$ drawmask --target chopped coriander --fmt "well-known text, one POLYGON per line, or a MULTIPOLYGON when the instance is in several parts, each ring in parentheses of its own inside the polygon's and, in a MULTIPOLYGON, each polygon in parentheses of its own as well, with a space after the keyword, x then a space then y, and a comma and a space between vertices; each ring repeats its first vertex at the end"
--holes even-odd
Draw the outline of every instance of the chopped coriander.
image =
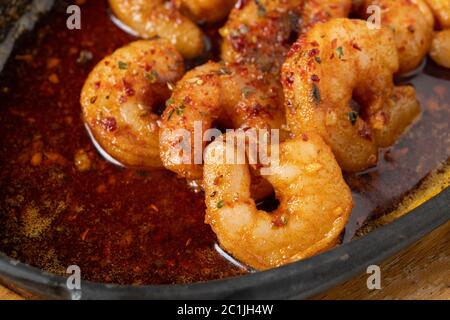
POLYGON ((174 102, 174 99, 173 98, 169 98, 166 102, 166 107, 170 107, 174 102))
POLYGON ((224 204, 224 202, 225 201, 221 200, 217 203, 217 208, 219 208, 219 209, 223 208, 224 204))
POLYGON ((348 113, 348 117, 352 125, 355 125, 359 114, 358 113, 357 111, 352 111, 348 113))
POLYGON ((144 77, 151 83, 156 83, 158 79, 159 76, 156 70, 153 70, 150 72, 145 71, 144 73, 144 77))
POLYGON ((340 47, 336 48, 336 52, 340 60, 341 59, 342 61, 342 58, 344 55, 343 49, 341 45, 340 47))
POLYGON ((313 89, 312 91, 313 97, 316 103, 320 103, 321 99, 321 97, 319 89, 317 85, 317 84, 314 83, 313 85, 313 89))
POLYGON ((318 56, 317 57, 316 55, 315 60, 318 64, 321 64, 321 58, 318 56))
POLYGON ((119 60, 118 65, 119 69, 124 70, 126 70, 128 68, 128 64, 124 62, 120 61, 119 60))
POLYGON ((264 17, 266 14, 266 9, 263 4, 262 4, 260 0, 254 0, 254 1, 258 8, 258 16, 260 17, 264 17))
POLYGON ((175 110, 177 115, 179 116, 183 114, 185 107, 186 106, 182 105, 175 108, 175 110))
POLYGON ((242 93, 246 99, 250 94, 251 94, 255 92, 255 89, 251 87, 245 87, 241 89, 242 93))

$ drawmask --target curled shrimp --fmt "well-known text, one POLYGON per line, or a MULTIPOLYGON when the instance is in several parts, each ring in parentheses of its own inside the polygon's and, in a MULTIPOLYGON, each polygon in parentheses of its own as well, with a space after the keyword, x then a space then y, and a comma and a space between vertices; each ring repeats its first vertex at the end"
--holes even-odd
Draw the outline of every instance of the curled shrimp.
POLYGON ((446 68, 450 68, 450 29, 436 32, 433 39, 431 48, 430 53, 430 57, 438 64, 446 68))
POLYGON ((87 79, 83 87, 80 100, 85 121, 97 141, 109 155, 124 165, 142 167, 162 167, 159 155, 159 129, 158 125, 159 117, 154 112, 170 95, 170 91, 167 87, 167 82, 173 82, 181 78, 184 72, 183 58, 171 44, 164 40, 139 40, 119 49, 98 63, 87 79))
POLYGON ((414 89, 410 87, 394 87, 392 75, 398 71, 398 58, 393 32, 387 28, 369 30, 365 20, 334 19, 328 22, 315 25, 294 45, 283 67, 283 84, 285 92, 286 115, 289 128, 295 136, 304 131, 318 132, 331 147, 341 167, 347 171, 360 171, 377 164, 378 147, 386 147, 394 142, 420 111, 414 89), (407 93, 406 97, 399 99, 399 93, 407 93))
POLYGON ((442 29, 446 29, 450 28, 450 0, 425 0, 433 12, 434 16, 438 19, 439 25, 442 29))
POLYGON ((212 23, 220 21, 227 17, 230 12, 236 1, 237 0, 174 0, 176 7, 183 13, 194 21, 212 23))
POLYGON ((272 80, 252 65, 231 65, 209 62, 190 71, 178 82, 174 91, 161 118, 160 143, 161 158, 165 167, 181 176, 191 180, 201 179, 203 171, 201 161, 194 161, 199 151, 203 156, 203 149, 206 144, 202 137, 205 132, 216 125, 223 128, 236 128, 247 129, 251 128, 268 129, 280 129, 285 123, 284 111, 279 107, 283 105, 283 95, 282 88, 278 81, 272 80), (180 152, 180 142, 184 137, 180 135, 180 131, 187 132, 190 138, 195 139, 196 125, 201 133, 200 140, 200 150, 195 150, 195 142, 189 143, 188 149, 192 151, 185 162, 185 154, 180 152))
POLYGON ((266 177, 273 186, 280 204, 274 212, 270 213, 257 209, 249 191, 251 180, 247 164, 226 164, 223 154, 229 152, 230 145, 217 140, 208 146, 205 154, 204 177, 205 198, 207 208, 206 213, 206 223, 210 224, 223 248, 237 259, 256 269, 267 269, 279 266, 312 256, 330 248, 336 244, 350 214, 352 207, 352 198, 350 190, 343 178, 341 170, 328 146, 318 134, 303 134, 301 139, 288 140, 279 146, 279 160, 271 163, 271 174, 266 177))
POLYGON ((240 0, 232 11, 226 24, 219 32, 224 39, 222 45, 222 59, 227 62, 234 63, 249 63, 256 64, 262 71, 271 71, 278 73, 291 44, 290 38, 298 30, 298 19, 301 13, 301 9, 303 0, 266 0, 244 1, 240 0))
POLYGON ((352 6, 352 0, 309 0, 305 1, 301 16, 301 31, 305 33, 309 29, 316 24, 320 22, 325 22, 331 19, 336 18, 344 18, 348 16, 351 10, 352 6))
POLYGON ((428 53, 431 44, 433 32, 434 22, 433 14, 427 5, 421 0, 366 0, 362 8, 362 17, 368 18, 367 8, 370 6, 378 6, 381 10, 381 24, 390 28, 394 31, 396 44, 399 56, 399 73, 406 73, 415 69, 419 66, 428 53))
POLYGON ((169 40, 185 58, 193 58, 202 54, 205 48, 203 32, 198 26, 178 11, 169 1, 161 0, 109 0, 110 6, 113 12, 121 21, 132 29, 141 37, 147 39, 157 37, 169 40))

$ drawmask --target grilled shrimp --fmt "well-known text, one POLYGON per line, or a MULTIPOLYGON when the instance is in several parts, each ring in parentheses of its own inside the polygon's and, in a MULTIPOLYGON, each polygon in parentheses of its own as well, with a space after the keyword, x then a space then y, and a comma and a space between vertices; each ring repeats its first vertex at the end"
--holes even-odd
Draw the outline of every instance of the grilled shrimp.
POLYGON ((161 158, 165 167, 188 179, 196 180, 202 178, 203 169, 201 163, 195 163, 194 159, 200 150, 202 157, 205 141, 200 141, 200 149, 195 152, 195 143, 190 143, 188 147, 191 151, 188 161, 184 161, 185 153, 180 153, 180 141, 184 138, 180 134, 180 130, 187 130, 190 138, 194 137, 196 125, 198 125, 201 132, 201 140, 206 130, 216 125, 225 128, 235 128, 280 129, 285 123, 284 112, 281 108, 283 104, 283 94, 281 85, 278 80, 273 80, 252 65, 231 65, 209 62, 190 71, 178 83, 171 97, 167 103, 167 107, 162 117, 160 136, 160 146, 161 158))
POLYGON ((235 8, 232 10, 227 23, 219 32, 224 39, 222 45, 222 59, 227 62, 234 63, 249 63, 256 64, 262 71, 271 71, 278 74, 286 54, 290 48, 292 35, 298 30, 298 21, 301 11, 303 0, 257 0, 253 1, 239 1, 235 8))
POLYGON ((305 1, 301 17, 301 31, 305 32, 317 23, 321 22, 325 22, 333 18, 344 18, 348 16, 351 10, 352 6, 352 0, 309 0, 305 1))
POLYGON ((318 132, 331 147, 341 167, 347 171, 360 171, 377 164, 378 147, 386 147, 394 142, 420 111, 414 89, 410 87, 393 87, 393 75, 399 69, 398 56, 393 33, 389 28, 370 30, 364 20, 334 19, 325 23, 317 24, 294 45, 283 68, 283 84, 285 91, 286 115, 289 128, 295 136, 305 131, 318 132), (399 98, 399 93, 407 93, 405 97, 399 98))
POLYGON ((99 63, 90 74, 85 83, 81 95, 81 103, 84 119, 97 141, 109 155, 124 165, 142 167, 162 167, 159 155, 159 129, 158 125, 159 117, 154 112, 170 95, 170 91, 167 87, 167 82, 174 82, 181 78, 184 72, 183 58, 171 44, 164 40, 139 40, 119 49, 99 63))
POLYGON ((177 8, 183 13, 194 21, 212 23, 220 21, 227 17, 230 12, 236 1, 237 0, 173 0, 177 8))
POLYGON ((363 11, 361 15, 363 18, 367 18, 367 7, 374 5, 378 6, 382 9, 381 14, 381 24, 389 27, 394 31, 396 44, 399 56, 399 73, 406 73, 417 68, 428 53, 431 44, 433 32, 434 22, 433 14, 427 5, 421 0, 366 0, 362 8, 363 11))
POLYGON ((450 68, 450 29, 441 31, 435 33, 432 44, 431 48, 430 53, 431 58, 438 64, 446 68, 450 68))
POLYGON ((209 145, 205 154, 204 177, 205 198, 207 208, 206 215, 206 223, 210 224, 223 248, 237 259, 256 269, 268 269, 309 257, 328 249, 336 244, 350 214, 352 207, 352 198, 350 190, 343 178, 341 170, 328 146, 318 134, 303 134, 301 139, 288 140, 279 146, 279 160, 271 164, 272 174, 266 177, 274 188, 280 205, 274 212, 270 213, 257 209, 249 191, 251 180, 247 164, 227 164, 223 159, 224 152, 228 153, 230 146, 219 139, 209 145))
POLYGON ((439 25, 442 29, 446 29, 450 28, 450 0, 425 0, 426 2, 431 8, 433 12, 439 23, 439 25))
POLYGON ((157 37, 169 40, 185 58, 193 58, 202 54, 205 48, 203 32, 198 26, 178 11, 169 1, 161 0, 109 0, 110 5, 114 14, 125 24, 135 31, 141 37, 147 39, 157 37))

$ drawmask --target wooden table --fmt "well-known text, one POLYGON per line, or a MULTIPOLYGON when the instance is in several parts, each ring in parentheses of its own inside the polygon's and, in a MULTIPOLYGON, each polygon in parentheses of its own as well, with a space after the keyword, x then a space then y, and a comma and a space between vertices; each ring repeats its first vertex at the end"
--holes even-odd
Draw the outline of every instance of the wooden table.
MULTIPOLYGON (((408 249, 393 257, 381 264, 382 289, 373 291, 368 290, 366 284, 368 274, 362 274, 347 282, 315 298, 318 299, 441 299, 450 300, 450 221, 408 249)), ((0 300, 5 300, 22 299, 21 297, 5 288, 0 286, 0 300)))

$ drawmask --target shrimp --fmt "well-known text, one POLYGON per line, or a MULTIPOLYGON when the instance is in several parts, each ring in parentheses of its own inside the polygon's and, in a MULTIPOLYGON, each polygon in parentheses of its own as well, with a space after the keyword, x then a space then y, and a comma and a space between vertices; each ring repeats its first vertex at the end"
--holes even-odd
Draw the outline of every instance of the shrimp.
POLYGON ((109 0, 110 6, 113 12, 120 20, 131 28, 141 37, 147 39, 157 37, 169 40, 185 58, 194 58, 202 54, 205 48, 204 37, 203 33, 199 27, 186 17, 181 14, 169 1, 161 0, 109 0))
POLYGON ((204 180, 206 211, 206 223, 210 224, 222 247, 237 259, 253 268, 263 270, 279 266, 312 256, 328 249, 335 245, 348 220, 352 207, 352 199, 351 192, 343 178, 341 170, 334 157, 332 151, 319 135, 313 133, 303 134, 301 139, 286 140, 279 146, 279 160, 271 163, 271 174, 266 177, 273 186, 280 204, 273 213, 258 210, 249 192, 251 180, 247 164, 224 164, 223 155, 231 147, 219 139, 209 145, 205 153, 204 180))
POLYGON ((434 23, 433 14, 427 5, 421 0, 366 0, 365 5, 361 7, 363 11, 361 15, 364 18, 368 18, 367 8, 370 6, 378 6, 382 9, 381 14, 381 24, 389 27, 394 31, 396 44, 398 52, 400 65, 398 73, 403 74, 411 71, 417 68, 426 56, 431 45, 434 23))
POLYGON ((378 147, 385 147, 394 142, 397 138, 421 111, 413 88, 394 87, 393 78, 399 67, 398 56, 393 33, 389 28, 370 30, 364 20, 334 19, 325 23, 317 24, 294 45, 283 67, 282 78, 285 94, 286 114, 288 127, 295 136, 305 131, 318 132, 331 147, 341 167, 346 171, 360 171, 377 164, 378 147), (408 93, 404 98, 399 99, 399 93, 408 93))
POLYGON ((262 71, 268 71, 278 74, 286 54, 290 48, 292 35, 298 31, 298 22, 301 11, 303 0, 260 0, 248 1, 240 0, 231 12, 228 21, 222 29, 220 29, 220 33, 223 38, 222 49, 222 59, 227 62, 234 63, 249 63, 256 64, 262 71))
POLYGON ((119 49, 99 63, 90 74, 85 83, 81 95, 81 103, 84 119, 97 141, 108 154, 124 165, 150 168, 162 166, 159 154, 159 129, 158 125, 159 117, 154 112, 170 95, 170 91, 167 87, 167 82, 174 82, 181 78, 184 73, 184 65, 183 58, 171 44, 162 40, 139 40, 119 49))
POLYGON ((194 21, 212 23, 220 21, 227 17, 234 5, 237 0, 173 0, 177 8, 183 13, 194 21))
POLYGON ((439 25, 442 29, 446 29, 450 28, 450 0, 425 0, 433 12, 439 23, 439 25))
POLYGON ((305 1, 301 17, 301 30, 303 33, 310 29, 311 27, 320 22, 325 22, 333 18, 344 18, 348 16, 351 10, 352 6, 352 0, 309 0, 305 1))
POLYGON ((435 33, 432 44, 430 52, 430 57, 438 64, 446 68, 450 68, 450 29, 441 31, 435 33))
POLYGON ((160 136, 160 148, 161 158, 165 167, 190 180, 197 180, 202 178, 203 171, 201 163, 195 163, 195 158, 199 151, 203 152, 206 142, 201 140, 201 150, 195 151, 196 143, 190 143, 189 147, 192 151, 188 163, 182 159, 186 154, 180 154, 180 130, 186 130, 195 140, 196 124, 200 126, 201 134, 200 141, 206 130, 216 125, 225 128, 240 128, 246 130, 250 128, 263 129, 280 129, 285 123, 284 112, 281 107, 283 103, 283 93, 281 85, 278 80, 272 79, 252 65, 220 64, 213 61, 189 71, 177 84, 162 116, 160 136))

